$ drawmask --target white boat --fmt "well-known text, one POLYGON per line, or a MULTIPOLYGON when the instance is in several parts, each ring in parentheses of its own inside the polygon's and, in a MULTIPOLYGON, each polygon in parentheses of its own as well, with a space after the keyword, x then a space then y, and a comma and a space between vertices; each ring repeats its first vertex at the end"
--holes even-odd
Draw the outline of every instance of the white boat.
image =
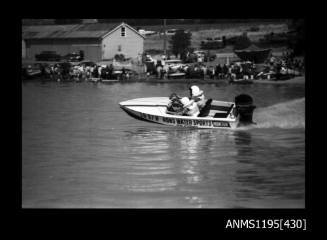
POLYGON ((253 82, 253 80, 251 79, 233 79, 229 81, 229 83, 244 84, 252 84, 253 82))
POLYGON ((253 124, 252 119, 253 111, 255 107, 252 103, 252 99, 250 96, 242 94, 235 98, 235 102, 228 102, 213 100, 207 101, 206 107, 199 113, 204 117, 199 117, 183 116, 170 114, 167 110, 167 106, 169 102, 169 97, 162 97, 140 98, 124 101, 119 103, 121 108, 129 115, 139 120, 172 126, 190 127, 201 128, 229 128, 234 129, 242 125, 253 124))
POLYGON ((182 72, 177 72, 173 73, 169 73, 168 75, 168 78, 181 78, 185 77, 186 74, 182 72))
POLYGON ((93 77, 89 78, 89 81, 93 82, 97 82, 101 80, 100 78, 96 78, 93 77))
POLYGON ((115 82, 119 82, 119 80, 117 79, 101 79, 101 82, 106 83, 115 82))

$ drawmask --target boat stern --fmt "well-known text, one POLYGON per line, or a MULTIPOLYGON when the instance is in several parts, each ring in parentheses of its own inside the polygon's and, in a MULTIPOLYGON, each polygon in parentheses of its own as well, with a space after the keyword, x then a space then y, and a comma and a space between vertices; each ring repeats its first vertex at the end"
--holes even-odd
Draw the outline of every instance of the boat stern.
POLYGON ((257 106, 253 105, 253 101, 252 97, 246 94, 241 94, 235 97, 235 114, 238 118, 239 119, 239 123, 238 126, 243 126, 248 125, 255 124, 253 121, 253 114, 254 110, 256 107, 257 106))

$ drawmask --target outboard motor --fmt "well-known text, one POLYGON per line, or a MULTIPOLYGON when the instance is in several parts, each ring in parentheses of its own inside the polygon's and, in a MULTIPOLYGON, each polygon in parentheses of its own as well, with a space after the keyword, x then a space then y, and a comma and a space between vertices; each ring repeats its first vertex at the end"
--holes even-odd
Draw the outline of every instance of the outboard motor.
POLYGON ((238 116, 239 114, 239 121, 240 125, 244 125, 255 124, 252 119, 253 117, 253 112, 256 107, 257 106, 253 105, 253 101, 252 97, 246 94, 241 94, 235 97, 235 106, 236 104, 235 110, 236 108, 235 116, 238 116))

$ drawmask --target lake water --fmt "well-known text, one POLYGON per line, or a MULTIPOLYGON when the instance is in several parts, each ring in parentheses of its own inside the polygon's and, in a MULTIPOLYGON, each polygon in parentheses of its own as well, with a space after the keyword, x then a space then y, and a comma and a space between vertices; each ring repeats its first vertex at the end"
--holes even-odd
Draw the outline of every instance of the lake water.
POLYGON ((220 100, 233 101, 237 94, 246 93, 252 96, 257 107, 253 116, 258 125, 238 130, 194 129, 172 127, 144 122, 133 119, 120 109, 118 103, 125 100, 142 97, 168 96, 173 92, 188 96, 189 83, 125 83, 97 84, 85 82, 79 83, 35 82, 22 82, 22 206, 28 208, 220 208, 305 208, 305 88, 303 84, 281 85, 271 84, 229 85, 223 82, 214 84, 198 84, 204 91, 206 97, 220 100))

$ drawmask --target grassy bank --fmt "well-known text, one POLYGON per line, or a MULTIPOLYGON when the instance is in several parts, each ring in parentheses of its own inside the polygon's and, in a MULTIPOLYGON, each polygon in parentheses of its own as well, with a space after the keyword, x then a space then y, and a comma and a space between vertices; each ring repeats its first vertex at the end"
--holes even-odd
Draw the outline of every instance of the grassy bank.
MULTIPOLYGON (((288 28, 287 23, 279 22, 253 22, 251 23, 227 23, 205 24, 183 25, 171 25, 167 26, 167 29, 183 29, 191 31, 192 35, 192 41, 191 43, 193 48, 198 49, 200 48, 201 41, 205 40, 207 38, 212 38, 226 36, 227 38, 239 35, 246 31, 251 41, 256 42, 265 35, 272 32, 276 33, 280 33, 287 32, 288 28), (249 31, 252 27, 256 27, 259 29, 256 31, 249 31)), ((147 36, 144 45, 144 50, 154 49, 163 50, 163 36, 157 35, 147 36)), ((145 29, 150 30, 158 31, 162 30, 162 26, 144 26, 145 29)), ((225 49, 214 50, 218 52, 231 52, 232 50, 231 46, 229 46, 225 49)), ((168 35, 168 39, 172 38, 168 35)))

